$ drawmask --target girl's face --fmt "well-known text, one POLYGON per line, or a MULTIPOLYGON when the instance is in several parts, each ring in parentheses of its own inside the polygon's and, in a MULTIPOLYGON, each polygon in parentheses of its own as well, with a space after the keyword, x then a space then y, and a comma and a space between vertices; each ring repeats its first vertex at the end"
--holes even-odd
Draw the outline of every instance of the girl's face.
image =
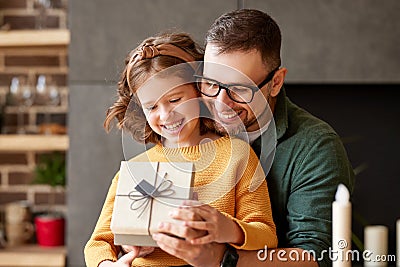
POLYGON ((182 147, 198 145, 200 141, 200 126, 199 119, 200 109, 197 91, 193 84, 185 84, 176 86, 171 89, 166 90, 162 83, 157 86, 153 86, 144 90, 138 90, 137 95, 142 106, 146 119, 153 131, 163 137, 163 145, 167 147, 182 147))

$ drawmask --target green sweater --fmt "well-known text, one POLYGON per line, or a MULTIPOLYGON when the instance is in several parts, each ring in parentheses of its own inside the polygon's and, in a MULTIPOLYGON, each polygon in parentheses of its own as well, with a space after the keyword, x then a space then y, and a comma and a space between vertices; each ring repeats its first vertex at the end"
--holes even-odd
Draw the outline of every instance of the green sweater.
MULTIPOLYGON (((268 172, 268 161, 274 160, 267 176, 267 180, 272 207, 273 215, 277 230, 278 240, 278 247, 295 247, 314 251, 316 256, 320 257, 322 250, 328 250, 331 245, 332 239, 331 232, 332 228, 331 207, 339 183, 344 183, 352 193, 354 185, 354 175, 353 170, 339 136, 329 125, 292 103, 286 96, 284 87, 278 95, 274 113, 277 142, 274 159, 270 148, 265 145, 275 135, 267 130, 264 134, 253 142, 252 146, 258 156, 262 150, 260 160, 264 170, 268 172)), ((318 262, 320 266, 331 266, 331 261, 325 251, 324 259, 318 262)))

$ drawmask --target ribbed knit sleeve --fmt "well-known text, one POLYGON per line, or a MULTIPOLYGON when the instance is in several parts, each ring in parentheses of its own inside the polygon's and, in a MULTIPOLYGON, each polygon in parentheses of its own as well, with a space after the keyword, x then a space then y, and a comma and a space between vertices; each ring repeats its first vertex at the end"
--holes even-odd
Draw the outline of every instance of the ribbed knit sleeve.
MULTIPOLYGON (((242 157, 237 167, 239 174, 241 176, 236 186, 235 198, 236 206, 236 214, 232 218, 242 229, 245 235, 244 243, 240 245, 236 244, 230 244, 239 249, 254 250, 264 248, 265 244, 269 248, 276 248, 278 243, 276 232, 276 228, 273 219, 267 184, 265 180, 265 175, 257 157, 252 149, 246 144, 242 144, 242 149, 249 149, 248 159, 242 157), (255 189, 250 187, 254 183, 259 184, 259 186, 255 189), (240 172, 243 168, 244 172, 240 172)), ((235 149, 241 147, 238 143, 234 143, 235 149)))

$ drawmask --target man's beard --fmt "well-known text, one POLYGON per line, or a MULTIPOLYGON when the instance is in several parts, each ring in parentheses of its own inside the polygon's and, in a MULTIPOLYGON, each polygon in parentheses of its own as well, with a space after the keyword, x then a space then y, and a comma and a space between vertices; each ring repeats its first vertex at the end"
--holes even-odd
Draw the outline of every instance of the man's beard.
MULTIPOLYGON (((230 124, 222 122, 218 117, 218 115, 214 115, 215 116, 214 122, 217 133, 223 135, 227 134, 237 136, 249 132, 249 128, 252 126, 257 125, 257 127, 252 127, 258 129, 269 122, 271 119, 271 115, 268 114, 269 109, 266 109, 257 117, 253 115, 251 118, 246 117, 242 119, 244 120, 239 119, 235 122, 230 124)), ((214 108, 214 114, 215 114, 216 110, 214 108)))
POLYGON ((252 120, 248 120, 246 117, 244 121, 238 119, 238 122, 227 124, 217 120, 214 121, 216 130, 219 134, 225 135, 226 134, 235 136, 241 134, 239 133, 243 133, 247 132, 247 127, 253 124, 258 120, 255 118, 252 120))
POLYGON ((215 121, 215 127, 218 134, 223 135, 227 135, 225 134, 232 135, 236 135, 243 131, 243 128, 245 127, 240 127, 239 125, 233 126, 235 125, 224 125, 217 121, 215 121))
POLYGON ((224 122, 224 119, 219 117, 218 112, 215 106, 214 101, 205 101, 205 105, 208 109, 210 118, 214 121, 214 126, 217 132, 222 135, 237 135, 241 133, 245 133, 249 127, 256 124, 258 125, 258 120, 257 118, 253 113, 251 118, 248 118, 249 114, 247 110, 239 108, 240 109, 229 109, 234 112, 235 112, 237 117, 236 120, 229 122, 224 122), (240 115, 242 113, 247 114, 241 120, 240 115))

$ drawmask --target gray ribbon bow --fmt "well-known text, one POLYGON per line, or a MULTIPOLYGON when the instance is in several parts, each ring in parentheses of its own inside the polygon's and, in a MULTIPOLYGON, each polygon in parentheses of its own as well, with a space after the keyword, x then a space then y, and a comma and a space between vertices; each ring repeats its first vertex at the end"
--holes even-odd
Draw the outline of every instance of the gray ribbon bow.
POLYGON ((135 187, 135 191, 131 191, 126 195, 117 195, 120 196, 128 196, 132 201, 130 206, 131 210, 137 211, 141 210, 138 216, 138 219, 142 215, 147 208, 153 198, 160 197, 166 197, 170 196, 176 192, 171 188, 174 183, 170 180, 164 180, 156 187, 150 184, 150 183, 143 179, 135 187), (141 194, 137 194, 138 191, 141 194))

